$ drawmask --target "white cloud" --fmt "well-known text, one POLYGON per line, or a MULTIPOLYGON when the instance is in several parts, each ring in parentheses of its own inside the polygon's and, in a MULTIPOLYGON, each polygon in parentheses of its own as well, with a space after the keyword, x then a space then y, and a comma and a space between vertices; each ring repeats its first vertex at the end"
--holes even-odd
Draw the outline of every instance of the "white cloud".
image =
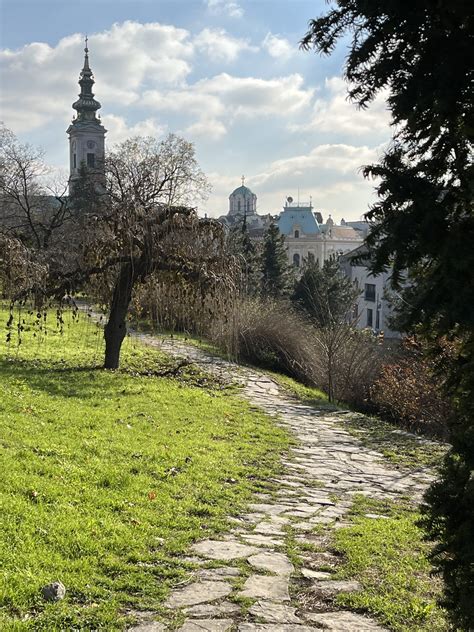
POLYGON ((313 150, 308 153, 274 161, 270 164, 267 170, 254 178, 255 185, 266 186, 270 183, 281 181, 289 178, 294 181, 302 176, 309 182, 323 179, 327 181, 327 173, 338 174, 360 178, 357 172, 362 165, 376 161, 380 154, 382 148, 372 148, 365 146, 355 146, 343 144, 325 144, 316 146, 313 150))
POLYGON ((244 11, 242 7, 236 2, 232 0, 205 0, 205 1, 210 12, 214 14, 219 15, 223 14, 233 18, 240 18, 244 16, 244 11))
POLYGON ((201 80, 192 85, 166 92, 148 91, 143 95, 142 104, 155 109, 181 113, 198 118, 186 129, 194 135, 206 136, 213 139, 220 139, 238 118, 278 117, 290 117, 302 111, 310 105, 314 90, 305 88, 303 77, 297 74, 271 79, 263 79, 251 77, 235 77, 225 72, 210 78, 201 80))
POLYGON ((120 142, 132 136, 152 136, 156 138, 161 136, 165 133, 167 129, 166 125, 159 124, 156 119, 150 118, 138 122, 133 125, 129 126, 124 118, 120 116, 110 114, 103 117, 102 122, 108 131, 107 136, 108 145, 120 142))
POLYGON ((268 32, 262 43, 262 48, 266 50, 273 58, 287 60, 295 54, 295 48, 287 39, 282 37, 279 35, 275 35, 270 32, 268 32))
MULTIPOLYGON (((143 24, 128 21, 121 24, 115 24, 109 29, 89 36, 90 64, 99 79, 96 88, 97 98, 105 103, 118 103, 125 106, 133 104, 139 99, 141 87, 145 84, 175 85, 183 81, 191 70, 190 61, 194 48, 187 31, 171 26, 154 23, 143 24)), ((3 82, 9 89, 2 91, 2 115, 6 124, 18 133, 30 130, 54 119, 61 119, 65 124, 72 114, 71 105, 78 91, 77 81, 83 61, 83 42, 81 34, 74 34, 60 40, 54 48, 44 43, 31 43, 15 51, 7 50, 0 51, 0 70, 3 82)))
POLYGON ((339 76, 325 80, 325 86, 328 91, 328 98, 315 100, 313 112, 309 123, 293 127, 295 129, 342 133, 357 136, 380 134, 388 135, 389 131, 390 115, 386 105, 386 93, 382 91, 370 105, 368 109, 361 110, 347 99, 347 85, 339 76))
POLYGON ((227 134, 227 129, 223 123, 217 119, 207 118, 203 118, 187 127, 183 132, 184 136, 189 136, 194 139, 218 140, 227 134))
MULTIPOLYGON (((308 153, 272 161, 259 173, 249 174, 246 183, 258 197, 257 206, 259 213, 279 214, 287 196, 291 195, 296 199, 299 189, 302 202, 308 202, 311 194, 314 206, 326 216, 331 213, 338 218, 343 217, 347 220, 356 220, 367 211, 368 202, 373 198, 373 183, 364 180, 359 170, 362 165, 376 161, 384 147, 357 146, 342 144, 326 144, 316 146, 308 153)), ((238 184, 238 178, 217 172, 211 172, 208 176, 213 188, 213 192, 206 206, 206 211, 211 215, 218 216, 228 211, 228 195, 238 184)))
POLYGON ((233 61, 237 58, 242 51, 258 52, 258 48, 251 46, 248 40, 230 36, 224 29, 216 29, 204 28, 194 39, 194 43, 197 49, 205 53, 211 60, 228 62, 233 61))

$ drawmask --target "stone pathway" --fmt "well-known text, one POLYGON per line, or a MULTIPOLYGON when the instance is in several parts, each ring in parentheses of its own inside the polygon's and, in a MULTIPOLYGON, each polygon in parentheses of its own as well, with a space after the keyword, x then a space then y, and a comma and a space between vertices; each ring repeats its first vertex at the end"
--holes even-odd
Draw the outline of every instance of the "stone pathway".
MULTIPOLYGON (((358 582, 331 579, 339 559, 327 549, 327 535, 315 528, 322 526, 327 530, 347 525, 346 517, 355 494, 364 494, 377 499, 397 499, 400 495, 409 496, 416 502, 431 479, 429 472, 422 469, 413 474, 391 469, 380 453, 363 447, 358 440, 342 429, 344 412, 320 411, 291 399, 281 392, 277 384, 263 373, 236 365, 175 340, 139 336, 149 343, 173 355, 188 358, 210 372, 243 385, 242 395, 252 404, 277 417, 278 423, 287 428, 297 440, 298 445, 284 462, 284 473, 272 482, 277 484, 275 493, 258 495, 246 514, 232 520, 232 531, 221 540, 206 540, 194 544, 191 559, 199 568, 187 584, 172 591, 166 603, 171 617, 179 611, 183 616, 180 632, 208 631, 213 632, 306 632, 323 629, 335 632, 379 632, 385 629, 367 617, 347 611, 338 610, 332 604, 332 598, 339 593, 361 590, 358 582), (303 566, 297 572, 285 550, 289 537, 298 547, 303 566)), ((136 632, 161 632, 171 628, 154 620, 152 613, 141 613, 141 623, 130 629, 136 632)), ((384 519, 374 514, 373 519, 384 519)))

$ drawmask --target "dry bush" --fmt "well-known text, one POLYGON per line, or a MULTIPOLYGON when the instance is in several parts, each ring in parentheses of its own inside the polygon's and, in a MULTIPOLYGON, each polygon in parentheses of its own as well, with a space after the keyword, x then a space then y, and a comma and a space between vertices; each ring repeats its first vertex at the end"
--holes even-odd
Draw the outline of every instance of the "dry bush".
POLYGON ((403 343, 401 352, 395 360, 384 364, 379 377, 371 388, 371 400, 383 416, 398 424, 402 424, 410 429, 447 439, 447 422, 452 414, 451 405, 442 391, 442 379, 439 375, 440 369, 449 359, 453 347, 445 341, 441 345, 441 354, 431 357, 426 354, 422 344, 414 338, 406 338, 403 343))
POLYGON ((212 338, 215 343, 222 348, 232 347, 235 355, 238 359, 285 373, 307 384, 315 384, 313 373, 315 364, 314 349, 311 339, 312 328, 287 302, 246 298, 236 303, 233 315, 224 323, 215 323, 212 338))
POLYGON ((371 332, 364 330, 358 330, 348 324, 342 323, 334 323, 325 327, 314 330, 313 338, 316 351, 314 355, 316 361, 314 376, 317 386, 327 393, 330 401, 344 402, 360 410, 366 410, 370 407, 369 400, 370 389, 381 370, 382 361, 388 352, 379 338, 374 337, 371 332))

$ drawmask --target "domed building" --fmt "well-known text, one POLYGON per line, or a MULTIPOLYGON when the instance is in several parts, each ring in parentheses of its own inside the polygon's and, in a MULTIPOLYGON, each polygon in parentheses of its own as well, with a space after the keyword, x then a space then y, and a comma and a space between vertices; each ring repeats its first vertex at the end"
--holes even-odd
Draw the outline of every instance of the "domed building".
POLYGON ((229 195, 229 209, 227 215, 222 215, 218 220, 228 228, 235 226, 245 219, 251 237, 258 239, 262 237, 265 229, 270 222, 271 218, 270 214, 264 215, 257 215, 257 196, 244 183, 246 179, 242 175, 242 184, 229 195))
POLYGON ((244 177, 242 177, 242 185, 234 190, 229 197, 229 215, 233 216, 238 215, 245 215, 247 216, 256 214, 257 197, 249 188, 244 185, 244 177))

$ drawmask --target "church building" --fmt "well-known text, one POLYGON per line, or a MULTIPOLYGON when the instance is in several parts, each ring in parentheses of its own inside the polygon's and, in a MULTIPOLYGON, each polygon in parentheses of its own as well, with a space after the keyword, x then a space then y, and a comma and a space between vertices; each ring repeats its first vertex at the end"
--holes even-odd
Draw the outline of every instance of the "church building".
POLYGON ((101 104, 94 97, 92 89, 95 82, 89 65, 88 42, 86 37, 84 63, 79 80, 80 89, 79 99, 74 102, 72 106, 78 113, 67 130, 69 138, 70 175, 69 182, 69 192, 71 193, 74 183, 79 177, 79 171, 82 164, 86 166, 89 172, 95 173, 99 182, 103 172, 103 165, 105 157, 105 135, 107 131, 102 124, 96 112, 101 108, 101 104))

